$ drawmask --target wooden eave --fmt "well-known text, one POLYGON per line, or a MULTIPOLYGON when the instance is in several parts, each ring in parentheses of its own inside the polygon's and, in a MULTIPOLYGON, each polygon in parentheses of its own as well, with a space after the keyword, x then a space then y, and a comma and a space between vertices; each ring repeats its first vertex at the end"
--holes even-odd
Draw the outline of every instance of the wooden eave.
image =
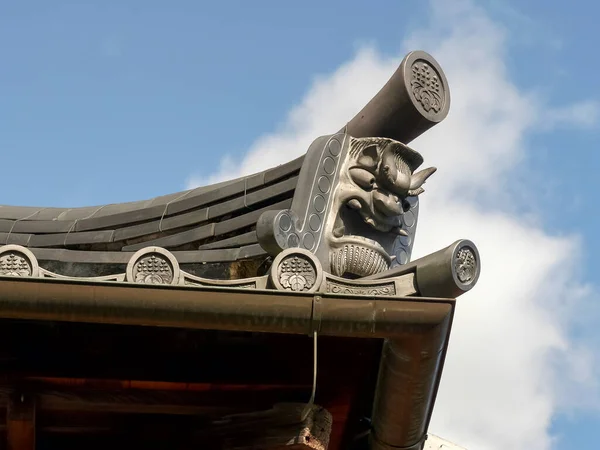
POLYGON ((427 411, 418 428, 427 429, 448 342, 455 300, 413 297, 374 298, 369 296, 287 292, 219 287, 161 286, 114 282, 3 277, 0 281, 0 320, 6 334, 14 337, 0 346, 4 378, 0 404, 9 405, 16 394, 35 398, 37 415, 43 419, 38 432, 48 442, 60 442, 67 434, 80 436, 71 442, 83 443, 96 433, 106 439, 115 429, 115 415, 126 414, 140 426, 156 422, 151 417, 181 417, 164 422, 200 434, 202 430, 212 436, 210 423, 224 416, 270 409, 269 405, 291 402, 297 404, 307 403, 311 388, 311 337, 316 330, 320 345, 316 404, 329 412, 333 420, 330 449, 350 448, 369 428, 362 417, 369 417, 374 399, 389 395, 375 390, 382 340, 398 342, 409 352, 437 348, 439 363, 417 369, 425 386, 431 379, 433 393, 424 401, 410 394, 404 400, 406 408, 427 411), (195 350, 176 351, 177 334, 188 333, 184 346, 198 345, 195 350), (169 362, 180 367, 170 371, 156 367, 169 362), (157 339, 171 344, 169 349, 156 349, 157 339), (186 426, 189 421, 200 420, 204 425, 186 426), (16 335, 31 337, 26 341, 14 339, 16 335), (184 361, 198 358, 194 365, 184 361), (76 341, 65 340, 65 333, 76 341), (125 361, 132 357, 128 370, 125 361), (94 351, 99 359, 94 365, 94 351), (40 353, 32 359, 38 346, 40 353))

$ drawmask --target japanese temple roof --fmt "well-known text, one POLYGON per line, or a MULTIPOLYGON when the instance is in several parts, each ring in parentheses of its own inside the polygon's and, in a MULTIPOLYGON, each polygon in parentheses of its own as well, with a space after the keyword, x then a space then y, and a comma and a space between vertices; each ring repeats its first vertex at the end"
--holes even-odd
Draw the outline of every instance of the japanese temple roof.
MULTIPOLYGON (((194 388, 209 392, 213 405, 203 410, 206 432, 223 444, 239 420, 247 424, 261 417, 265 431, 272 431, 266 424, 279 423, 274 450, 295 442, 294 448, 327 450, 339 450, 367 436, 371 450, 421 450, 426 438, 449 341, 456 298, 476 285, 480 270, 479 254, 473 242, 462 239, 436 252, 411 262, 410 257, 416 230, 421 186, 436 168, 417 169, 424 159, 406 144, 445 118, 451 105, 447 81, 437 62, 425 52, 411 52, 381 91, 337 133, 316 138, 303 157, 253 175, 143 201, 78 208, 49 208, 0 206, 0 319, 13 336, 19 328, 36 337, 40 344, 6 339, 4 364, 18 381, 7 389, 7 430, 30 394, 41 400, 41 411, 57 421, 74 419, 54 414, 75 394, 55 391, 69 382, 55 375, 73 374, 74 383, 96 383, 92 361, 99 355, 104 358, 107 377, 116 376, 115 390, 129 399, 131 384, 149 385, 127 378, 138 371, 126 363, 140 351, 155 352, 139 336, 151 336, 168 347, 178 341, 178 332, 202 331, 197 343, 211 333, 239 333, 231 340, 244 343, 244 350, 232 349, 229 335, 202 348, 211 355, 200 374, 185 364, 198 355, 196 348, 154 361, 153 356, 142 363, 163 377, 165 361, 187 368, 176 373, 178 389, 194 388), (224 407, 239 412, 230 391, 241 388, 251 393, 250 406, 264 405, 257 392, 279 393, 293 405, 277 405, 271 410, 218 418, 224 407), (55 361, 45 355, 40 362, 31 358, 36 348, 60 342, 66 334, 67 348, 86 348, 55 361), (126 330, 112 349, 99 327, 120 327, 126 330), (306 358, 294 336, 310 336, 315 346, 311 361, 306 358), (313 394, 306 409, 297 396, 306 394, 306 374, 313 375, 313 394), (325 339, 325 357, 317 364, 317 337, 325 339), (262 362, 243 359, 245 349, 260 353, 262 362), (132 339, 141 344, 127 353, 122 348, 132 339), (267 335, 269 358, 257 334, 267 335), (275 372, 283 374, 278 380, 263 381, 275 372), (291 425, 294 430, 292 441, 286 437, 291 425), (359 426, 367 416, 373 423, 359 426), (317 384, 318 367, 324 371, 317 384)), ((73 411, 106 404, 78 396, 73 411)), ((158 410, 162 406, 151 393, 145 392, 158 410)), ((264 448, 247 444, 239 449, 264 448)), ((134 413, 145 413, 143 403, 134 413)), ((198 405, 185 405, 197 413, 198 405)))

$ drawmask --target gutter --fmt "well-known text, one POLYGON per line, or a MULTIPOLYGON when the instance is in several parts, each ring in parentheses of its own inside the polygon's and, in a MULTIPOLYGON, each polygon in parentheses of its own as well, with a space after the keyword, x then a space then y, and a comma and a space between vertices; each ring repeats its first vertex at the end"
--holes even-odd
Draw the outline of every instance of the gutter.
POLYGON ((388 298, 382 300, 369 297, 221 288, 194 288, 183 286, 168 286, 28 278, 0 277, 0 319, 39 320, 219 330, 312 335, 315 330, 320 335, 386 339, 374 404, 371 449, 378 450, 395 448, 420 449, 426 438, 426 432, 433 406, 449 336, 455 303, 453 299, 420 298, 388 298))

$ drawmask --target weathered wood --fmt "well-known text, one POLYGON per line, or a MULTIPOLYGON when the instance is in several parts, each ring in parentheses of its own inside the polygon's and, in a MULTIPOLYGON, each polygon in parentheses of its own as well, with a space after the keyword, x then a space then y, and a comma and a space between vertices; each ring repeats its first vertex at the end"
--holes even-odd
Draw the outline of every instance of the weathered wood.
MULTIPOLYGON (((200 428, 196 422, 221 417, 226 414, 270 409, 277 402, 305 402, 309 399, 312 380, 312 339, 306 336, 282 335, 64 323, 49 323, 3 320, 0 329, 0 387, 22 386, 42 394, 37 410, 38 442, 46 448, 106 449, 91 437, 100 433, 112 435, 122 429, 133 448, 141 448, 136 440, 148 435, 147 424, 173 419, 174 435, 182 436, 200 428), (115 427, 125 420, 130 420, 144 429, 115 427), (170 414, 177 409, 187 414, 170 414), (29 339, 13 339, 26 335, 29 339)), ((365 429, 361 419, 370 415, 381 350, 381 340, 323 337, 319 338, 318 390, 316 402, 332 414, 334 421, 329 447, 333 449, 349 448, 357 432, 365 429)), ((159 436, 150 440, 165 444, 154 448, 182 449, 167 438, 159 436)), ((213 449, 200 440, 200 448, 213 449)), ((111 449, 132 447, 115 446, 111 440, 111 449)), ((0 409, 5 401, 0 395, 0 409)))
MULTIPOLYGON (((277 385, 220 385, 189 383, 173 383, 127 380, 114 380, 34 378, 24 378, 18 383, 29 391, 35 394, 37 410, 45 412, 52 411, 68 411, 139 414, 200 415, 213 418, 228 414, 254 411, 261 408, 267 409, 278 400, 294 401, 304 399, 311 386, 277 385)), ((0 386, 0 406, 11 393, 13 388, 0 386)))
POLYGON ((303 419, 302 415, 307 404, 300 403, 276 404, 271 410, 256 412, 225 417, 208 428, 195 434, 195 438, 203 441, 218 442, 223 450, 243 450, 262 449, 267 450, 304 449, 327 450, 329 443, 329 438, 332 426, 332 416, 327 410, 319 406, 313 405, 303 419))
POLYGON ((36 413, 36 399, 32 396, 19 393, 13 393, 8 397, 7 418, 6 422, 7 434, 7 450, 34 450, 36 439, 35 419, 36 413))

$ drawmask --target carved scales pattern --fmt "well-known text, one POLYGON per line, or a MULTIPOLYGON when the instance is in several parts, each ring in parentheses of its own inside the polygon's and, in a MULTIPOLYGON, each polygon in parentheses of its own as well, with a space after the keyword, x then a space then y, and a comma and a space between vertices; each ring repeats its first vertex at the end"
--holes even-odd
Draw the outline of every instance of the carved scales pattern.
POLYGON ((331 267, 336 275, 342 276, 347 272, 360 276, 366 276, 384 271, 388 268, 388 263, 379 252, 363 246, 347 244, 332 253, 331 267))

